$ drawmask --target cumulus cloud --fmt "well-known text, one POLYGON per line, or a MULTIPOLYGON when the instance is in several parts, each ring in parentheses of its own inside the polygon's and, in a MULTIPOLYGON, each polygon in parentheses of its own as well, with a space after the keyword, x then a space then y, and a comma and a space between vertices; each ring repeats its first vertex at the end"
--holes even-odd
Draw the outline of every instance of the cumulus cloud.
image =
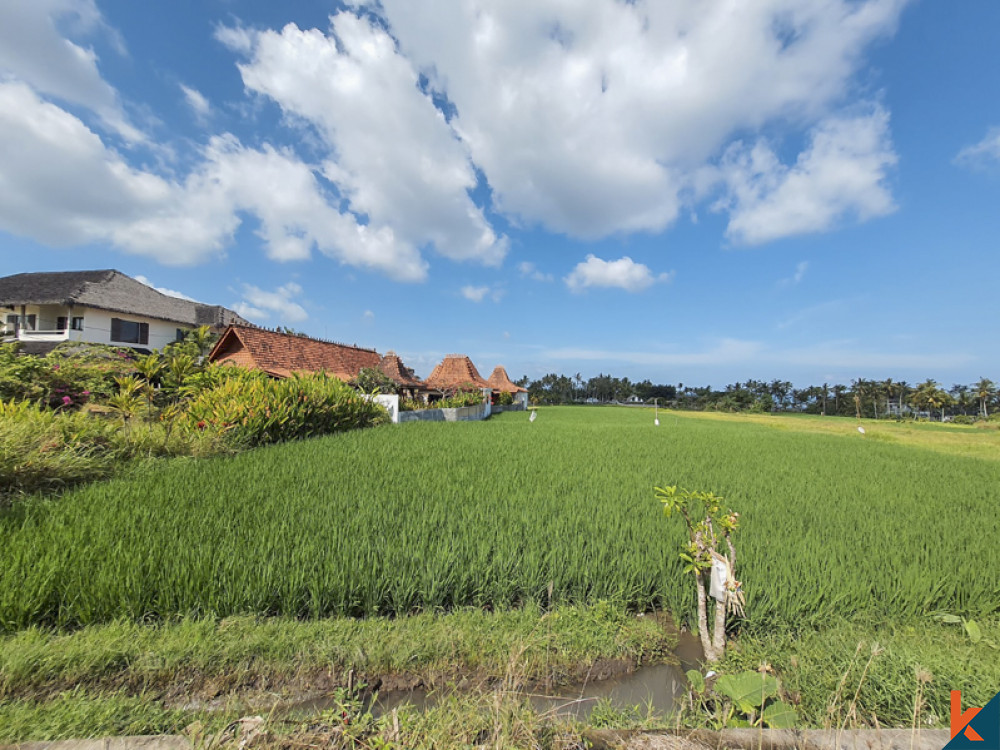
MULTIPOLYGON (((726 3, 593 0, 584 12, 560 0, 431 0, 418 4, 403 0, 381 0, 378 4, 403 53, 429 78, 430 86, 456 108, 451 124, 490 183, 497 208, 528 223, 587 239, 620 232, 660 231, 675 220, 698 169, 722 154, 734 135, 776 124, 786 127, 818 121, 850 98, 853 75, 862 64, 864 51, 874 39, 892 33, 906 0, 761 0, 749 3, 726 3)), ((800 182, 815 175, 805 170, 800 182)))
POLYGON ((231 135, 213 137, 202 151, 200 162, 183 181, 174 181, 132 167, 74 115, 39 98, 27 85, 17 82, 0 83, 0 228, 58 247, 104 241, 128 252, 150 256, 170 265, 194 264, 224 253, 240 223, 240 212, 253 213, 261 222, 258 230, 270 258, 281 261, 307 259, 313 248, 347 265, 378 271, 398 280, 415 281, 425 279, 427 266, 416 247, 397 240, 390 227, 359 223, 353 215, 340 212, 323 190, 313 169, 289 152, 268 146, 250 150, 231 135))
POLYGON ((198 90, 180 83, 179 85, 186 103, 191 109, 199 121, 205 121, 211 113, 211 106, 207 98, 198 90))
POLYGON ((981 169, 1000 164, 1000 127, 992 127, 982 140, 975 144, 963 148, 955 157, 954 163, 961 166, 977 169, 981 169))
POLYGON ((68 103, 84 107, 94 113, 104 126, 131 142, 143 141, 145 137, 130 121, 124 112, 117 91, 101 77, 98 67, 98 58, 93 49, 81 46, 62 35, 56 23, 67 22, 83 33, 103 29, 103 20, 94 0, 33 0, 29 2, 0 2, 0 73, 27 83, 40 92, 68 103))
POLYGON ((181 292, 167 288, 157 286, 144 275, 135 275, 134 278, 141 283, 146 285, 165 295, 191 301, 195 301, 193 298, 181 292))
POLYGON ((549 282, 554 280, 554 275, 540 271, 534 263, 529 261, 519 262, 517 267, 520 274, 523 278, 527 278, 536 281, 549 282))
POLYGON ((659 282, 670 281, 671 273, 654 274, 648 266, 634 261, 628 256, 612 261, 606 261, 589 254, 583 262, 579 263, 564 280, 572 292, 581 292, 588 288, 620 288, 630 292, 640 292, 659 282))
POLYGON ((759 141, 751 147, 737 142, 728 149, 720 169, 728 194, 720 205, 731 213, 726 235, 740 243, 757 244, 792 235, 826 230, 845 215, 864 220, 894 212, 895 205, 887 183, 887 171, 897 160, 888 135, 888 112, 876 106, 872 112, 852 117, 834 117, 824 120, 812 133, 809 147, 799 155, 794 166, 784 166, 766 142, 759 141))
POLYGON ((429 95, 420 89, 418 71, 397 51, 395 42, 382 27, 346 11, 332 17, 329 33, 288 24, 280 31, 226 32, 224 38, 237 49, 249 41, 248 62, 239 66, 246 87, 277 102, 285 113, 309 123, 325 142, 328 152, 323 174, 335 185, 353 213, 369 217, 372 222, 388 225, 399 240, 414 246, 432 246, 438 253, 455 260, 476 260, 489 265, 499 265, 508 250, 508 239, 497 235, 468 192, 477 186, 477 177, 467 151, 429 95))
POLYGON ((478 303, 483 301, 488 298, 495 302, 499 302, 505 294, 505 290, 498 286, 480 286, 466 285, 461 288, 460 293, 466 299, 478 303))
POLYGON ((308 314, 304 308, 293 299, 303 292, 301 286, 294 282, 290 282, 270 292, 263 290, 256 286, 248 284, 243 285, 243 299, 233 306, 234 311, 246 318, 261 320, 270 319, 273 315, 280 323, 299 322, 308 319, 308 314))

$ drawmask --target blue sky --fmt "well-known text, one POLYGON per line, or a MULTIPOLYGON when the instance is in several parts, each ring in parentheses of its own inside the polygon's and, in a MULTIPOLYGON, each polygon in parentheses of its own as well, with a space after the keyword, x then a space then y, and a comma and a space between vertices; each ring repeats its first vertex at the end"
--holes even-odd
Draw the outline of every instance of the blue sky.
POLYGON ((38 0, 0 5, 0 254, 3 273, 112 267, 173 292, 228 306, 263 326, 285 325, 322 337, 398 352, 424 377, 445 353, 468 353, 483 372, 502 362, 514 377, 555 371, 719 386, 736 380, 783 378, 800 385, 865 378, 936 379, 946 385, 1000 375, 997 303, 1000 172, 1000 3, 887 0, 768 0, 737 2, 594 0, 583 9, 555 0, 401 0, 279 3, 245 0, 38 0))

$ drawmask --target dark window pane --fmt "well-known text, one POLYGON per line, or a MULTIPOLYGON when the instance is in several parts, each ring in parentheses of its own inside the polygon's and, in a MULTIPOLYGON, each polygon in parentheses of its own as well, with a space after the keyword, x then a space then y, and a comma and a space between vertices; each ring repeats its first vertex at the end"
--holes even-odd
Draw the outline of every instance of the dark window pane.
POLYGON ((111 337, 112 341, 122 343, 148 343, 148 324, 125 320, 116 318, 112 318, 111 323, 111 337), (145 340, 143 340, 143 327, 145 327, 145 340))

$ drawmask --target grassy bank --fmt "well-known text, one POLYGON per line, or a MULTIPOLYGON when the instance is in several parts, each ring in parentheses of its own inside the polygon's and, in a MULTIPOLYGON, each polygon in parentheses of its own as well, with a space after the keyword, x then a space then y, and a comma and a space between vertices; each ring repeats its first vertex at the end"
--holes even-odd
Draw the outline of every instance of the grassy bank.
POLYGON ((668 659, 677 639, 662 617, 628 615, 605 604, 592 607, 564 607, 545 612, 535 607, 496 613, 470 610, 396 618, 301 621, 279 618, 260 620, 244 617, 216 621, 201 619, 151 625, 121 622, 89 627, 70 633, 33 628, 0 638, 0 741, 91 736, 113 733, 178 732, 196 720, 216 729, 245 714, 270 713, 275 706, 360 685, 386 689, 420 686, 430 689, 465 688, 464 704, 471 705, 496 686, 543 687, 585 680, 595 667, 612 660, 619 670, 668 659))
MULTIPOLYGON (((343 710, 363 724, 365 710, 348 685, 428 686, 449 696, 426 710, 400 709, 397 733, 390 718, 369 721, 365 732, 395 740, 389 747, 460 747, 485 733, 503 735, 506 747, 528 737, 540 747, 582 736, 588 727, 546 714, 528 704, 517 688, 544 689, 546 684, 583 680, 598 662, 610 659, 633 665, 665 659, 675 640, 660 618, 630 616, 603 606, 558 608, 546 614, 535 608, 493 614, 471 610, 394 619, 301 621, 278 619, 189 620, 155 626, 121 622, 64 633, 34 629, 0 638, 0 742, 135 733, 215 733, 242 716, 262 715, 274 739, 331 733, 343 738, 343 710), (314 694, 340 698, 344 708, 290 717, 280 707, 314 694)), ((742 635, 718 670, 725 674, 770 665, 806 727, 910 726, 915 716, 918 726, 947 726, 949 690, 961 688, 966 705, 985 705, 1000 684, 1000 621, 980 622, 981 639, 975 643, 962 627, 926 618, 893 625, 840 621, 815 629, 742 635)), ((713 726, 710 718, 686 708, 679 717, 649 714, 643 705, 600 705, 589 721, 592 726, 634 727, 713 726)))

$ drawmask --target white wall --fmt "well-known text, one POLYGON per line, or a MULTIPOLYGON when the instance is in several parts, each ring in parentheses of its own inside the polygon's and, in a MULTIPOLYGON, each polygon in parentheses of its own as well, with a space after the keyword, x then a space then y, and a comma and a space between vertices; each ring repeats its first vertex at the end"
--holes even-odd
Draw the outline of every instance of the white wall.
POLYGON ((147 317, 88 308, 74 307, 72 316, 84 316, 84 328, 80 340, 88 342, 125 346, 133 346, 151 349, 160 349, 176 340, 176 329, 191 330, 193 326, 159 320, 147 317), (130 344, 110 340, 112 317, 135 322, 144 322, 149 324, 149 344, 130 344))

